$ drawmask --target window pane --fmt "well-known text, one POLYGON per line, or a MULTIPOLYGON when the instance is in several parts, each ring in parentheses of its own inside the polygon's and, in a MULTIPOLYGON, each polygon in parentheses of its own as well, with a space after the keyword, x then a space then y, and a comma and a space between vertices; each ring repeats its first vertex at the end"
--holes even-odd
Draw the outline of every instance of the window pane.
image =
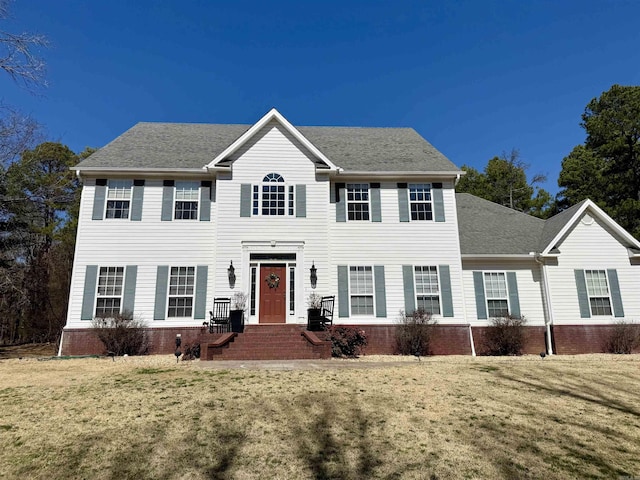
POLYGON ((105 216, 106 218, 123 219, 127 219, 129 212, 129 207, 130 203, 129 200, 107 200, 107 206, 105 216))
POLYGON ((170 272, 169 284, 168 317, 192 317, 192 312, 193 299, 195 280, 195 267, 171 267, 170 272))
POLYGON ((507 316, 509 314, 508 309, 508 304, 507 300, 487 300, 488 308, 488 315, 490 318, 507 316))
POLYGON ((484 274, 485 282, 485 286, 487 298, 507 298, 507 293, 506 282, 504 273, 494 272, 488 272, 484 274))
POLYGON ((346 188, 347 190, 347 212, 349 220, 369 220, 369 198, 368 191, 369 187, 368 184, 347 184, 346 188))
POLYGON ((417 300, 417 307, 422 309, 426 312, 433 314, 440 314, 440 305, 438 296, 424 296, 418 295, 417 300))
POLYGON ((612 312, 610 303, 610 299, 607 297, 601 298, 603 297, 596 297, 594 298, 590 298, 590 302, 592 315, 612 315, 612 312))
POLYGON ((411 217, 412 220, 432 220, 433 218, 431 198, 431 184, 409 184, 409 194, 411 217))

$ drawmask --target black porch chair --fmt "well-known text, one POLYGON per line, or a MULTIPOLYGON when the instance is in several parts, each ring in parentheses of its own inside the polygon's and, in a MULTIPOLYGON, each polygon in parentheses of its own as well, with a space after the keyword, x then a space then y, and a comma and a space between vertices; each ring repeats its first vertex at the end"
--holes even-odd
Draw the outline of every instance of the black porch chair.
POLYGON ((326 330, 328 326, 331 326, 333 322, 333 315, 335 300, 335 296, 324 296, 321 298, 320 317, 309 317, 307 329, 311 331, 317 331, 326 330))
POLYGON ((226 332, 230 332, 230 310, 231 298, 215 298, 214 303, 213 310, 208 313, 210 313, 209 332, 214 334, 214 329, 216 333, 226 332))

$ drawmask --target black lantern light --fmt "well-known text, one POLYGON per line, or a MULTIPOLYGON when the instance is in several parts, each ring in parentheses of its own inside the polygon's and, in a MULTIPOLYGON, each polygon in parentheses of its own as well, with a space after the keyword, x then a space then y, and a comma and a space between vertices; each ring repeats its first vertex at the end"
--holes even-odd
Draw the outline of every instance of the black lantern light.
POLYGON ((317 269, 315 266, 314 261, 311 268, 310 269, 310 278, 311 286, 314 290, 315 289, 317 284, 317 269))
POLYGON ((232 261, 231 260, 228 270, 228 276, 229 284, 232 289, 235 284, 236 279, 235 270, 232 261))

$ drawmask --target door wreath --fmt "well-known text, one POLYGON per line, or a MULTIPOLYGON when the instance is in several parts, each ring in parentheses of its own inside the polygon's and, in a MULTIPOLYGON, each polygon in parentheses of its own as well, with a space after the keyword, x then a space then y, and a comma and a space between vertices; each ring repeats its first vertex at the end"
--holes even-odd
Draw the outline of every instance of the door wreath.
POLYGON ((269 288, 275 288, 279 287, 280 277, 274 273, 270 273, 265 279, 266 283, 268 284, 269 288))

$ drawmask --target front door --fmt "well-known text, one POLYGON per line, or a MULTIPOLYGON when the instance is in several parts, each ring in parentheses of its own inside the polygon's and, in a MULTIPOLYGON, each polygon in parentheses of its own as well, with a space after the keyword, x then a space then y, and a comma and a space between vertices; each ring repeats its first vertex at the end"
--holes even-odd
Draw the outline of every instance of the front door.
POLYGON ((260 267, 260 294, 259 323, 285 323, 286 319, 286 267, 283 265, 266 265, 260 267))

